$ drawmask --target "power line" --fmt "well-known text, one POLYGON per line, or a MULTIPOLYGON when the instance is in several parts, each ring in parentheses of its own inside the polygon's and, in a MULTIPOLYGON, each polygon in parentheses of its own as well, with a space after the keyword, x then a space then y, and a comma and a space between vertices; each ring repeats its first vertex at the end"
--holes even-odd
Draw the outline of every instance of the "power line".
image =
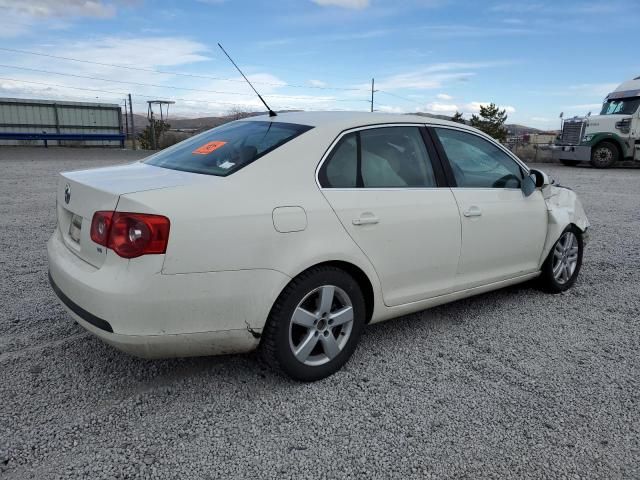
MULTIPOLYGON (((60 56, 24 50, 0 47, 0 50, 10 52, 39 56, 83 63, 124 69, 148 72, 169 75, 183 76, 188 77, 209 79, 241 83, 246 83, 242 80, 207 75, 168 71, 123 65, 106 63, 79 59, 70 57, 60 56)), ((345 87, 338 87, 310 85, 301 85, 281 83, 254 81, 257 84, 295 88, 302 88, 328 90, 357 91, 368 91, 368 89, 345 87)))
MULTIPOLYGON (((98 77, 53 71, 49 70, 18 66, 12 65, 0 64, 0 67, 24 70, 34 72, 51 74, 70 77, 125 84, 158 88, 201 92, 208 93, 229 95, 252 96, 254 95, 251 93, 222 91, 165 85, 153 84, 121 80, 110 79, 98 77)), ((275 98, 285 98, 303 100, 307 100, 309 97, 292 96, 277 94, 271 94, 270 97, 275 98)), ((336 99, 332 98, 326 100, 351 102, 354 101, 364 101, 356 99, 336 99)))
POLYGON ((415 105, 416 106, 418 106, 418 103, 414 100, 392 93, 382 90, 375 90, 380 93, 381 93, 398 98, 399 99, 409 102, 415 105))
MULTIPOLYGON (((117 91, 108 90, 83 87, 79 87, 50 83, 33 81, 4 77, 0 77, 0 80, 10 81, 52 87, 67 88, 67 89, 88 91, 102 93, 107 93, 115 95, 119 102, 121 97, 127 95, 126 93, 117 91)), ((238 103, 228 102, 213 100, 206 100, 205 103, 220 105, 238 106, 238 103)), ((153 96, 137 93, 132 93, 133 96, 138 97, 152 99, 157 99, 157 96, 153 96)), ((278 109, 296 109, 300 108, 299 106, 287 105, 278 105, 278 109)), ((172 97, 168 100, 187 102, 191 102, 194 100, 176 97, 172 97)))

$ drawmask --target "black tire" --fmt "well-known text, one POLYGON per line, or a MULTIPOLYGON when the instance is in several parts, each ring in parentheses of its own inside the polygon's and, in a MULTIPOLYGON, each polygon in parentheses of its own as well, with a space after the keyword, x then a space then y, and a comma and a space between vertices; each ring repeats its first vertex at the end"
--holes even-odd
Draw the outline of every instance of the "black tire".
POLYGON ((267 364, 296 380, 303 381, 316 381, 331 375, 342 367, 348 360, 355 349, 365 323, 365 301, 358 283, 348 274, 339 268, 331 266, 319 266, 304 272, 290 282, 277 299, 268 317, 260 344, 260 354, 267 364), (351 305, 353 318, 348 335, 343 332, 347 325, 330 327, 330 316, 325 312, 321 313, 321 297, 323 290, 317 291, 328 286, 335 286, 330 308, 345 309, 345 294, 351 305), (304 302, 310 302, 317 307, 312 313, 323 317, 313 322, 322 322, 325 317, 325 324, 315 323, 313 327, 303 327, 293 323, 293 316, 299 306, 305 306, 304 302), (310 365, 298 359, 294 353, 296 333, 301 346, 307 335, 315 334, 317 339, 305 362, 310 362, 315 358, 321 358, 317 361, 326 363, 310 365), (330 342, 329 335, 338 343, 343 342, 338 354, 331 358, 325 349, 325 341, 330 342), (323 330, 315 331, 323 326, 323 330), (343 334, 347 340, 342 339, 343 334))
POLYGON ((560 162, 561 163, 566 166, 570 166, 572 167, 576 166, 581 162, 578 160, 567 160, 561 159, 560 162))
POLYGON ((596 168, 607 168, 613 165, 619 159, 619 152, 617 147, 614 143, 607 141, 603 141, 595 146, 592 150, 590 164, 596 168))
POLYGON ((541 274, 539 278, 539 283, 542 289, 549 293, 560 293, 565 291, 572 287, 575 283, 580 271, 582 263, 584 244, 581 230, 572 225, 565 229, 553 246, 541 269, 541 274), (568 232, 573 234, 577 241, 577 256, 575 268, 567 279, 558 279, 554 272, 554 266, 558 266, 556 254, 556 248, 563 250, 563 240, 568 232))

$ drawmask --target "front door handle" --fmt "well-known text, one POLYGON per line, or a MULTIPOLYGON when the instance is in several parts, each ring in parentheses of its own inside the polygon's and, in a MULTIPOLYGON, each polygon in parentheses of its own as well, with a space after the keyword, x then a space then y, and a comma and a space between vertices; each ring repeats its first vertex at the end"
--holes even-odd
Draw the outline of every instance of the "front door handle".
POLYGON ((379 223, 379 218, 374 215, 370 213, 364 213, 358 218, 352 220, 353 225, 357 225, 358 226, 360 225, 375 224, 379 223))
POLYGON ((462 213, 466 217, 477 217, 482 215, 482 213, 481 209, 477 206, 471 206, 471 207, 462 213))

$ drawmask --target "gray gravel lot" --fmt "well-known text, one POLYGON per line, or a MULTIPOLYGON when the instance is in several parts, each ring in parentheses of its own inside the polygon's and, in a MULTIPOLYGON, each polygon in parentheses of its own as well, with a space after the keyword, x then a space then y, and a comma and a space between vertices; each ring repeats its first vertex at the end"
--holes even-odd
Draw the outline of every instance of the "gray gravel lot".
POLYGON ((149 361, 129 357, 98 341, 71 322, 48 287, 45 243, 55 226, 54 193, 57 171, 131 161, 141 154, 112 150, 0 148, 0 467, 2 478, 509 478, 640 478, 640 256, 640 169, 599 170, 545 165, 544 169, 580 194, 593 226, 581 276, 575 288, 562 295, 550 296, 525 285, 502 290, 367 328, 355 356, 341 372, 315 384, 296 384, 260 366, 254 355, 149 361))

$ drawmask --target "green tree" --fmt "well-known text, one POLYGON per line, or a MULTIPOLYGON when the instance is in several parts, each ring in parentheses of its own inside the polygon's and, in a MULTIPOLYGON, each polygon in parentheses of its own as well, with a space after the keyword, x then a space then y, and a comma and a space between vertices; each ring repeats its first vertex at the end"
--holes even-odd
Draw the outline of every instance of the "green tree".
POLYGON ((460 112, 456 111, 456 112, 454 115, 451 119, 451 121, 458 123, 466 124, 466 122, 463 117, 463 114, 460 112))
MULTIPOLYGON (((140 144, 143 149, 154 149, 152 130, 151 131, 151 126, 149 123, 142 132, 138 134, 138 140, 140 144)), ((156 147, 160 145, 160 141, 162 134, 170 129, 170 124, 169 124, 162 120, 154 120, 154 124, 156 147)))
POLYGON ((507 131, 504 125, 507 119, 506 109, 501 110, 492 102, 489 106, 480 106, 480 110, 479 115, 472 115, 470 122, 470 125, 486 133, 495 139, 502 142, 506 141, 507 131))

